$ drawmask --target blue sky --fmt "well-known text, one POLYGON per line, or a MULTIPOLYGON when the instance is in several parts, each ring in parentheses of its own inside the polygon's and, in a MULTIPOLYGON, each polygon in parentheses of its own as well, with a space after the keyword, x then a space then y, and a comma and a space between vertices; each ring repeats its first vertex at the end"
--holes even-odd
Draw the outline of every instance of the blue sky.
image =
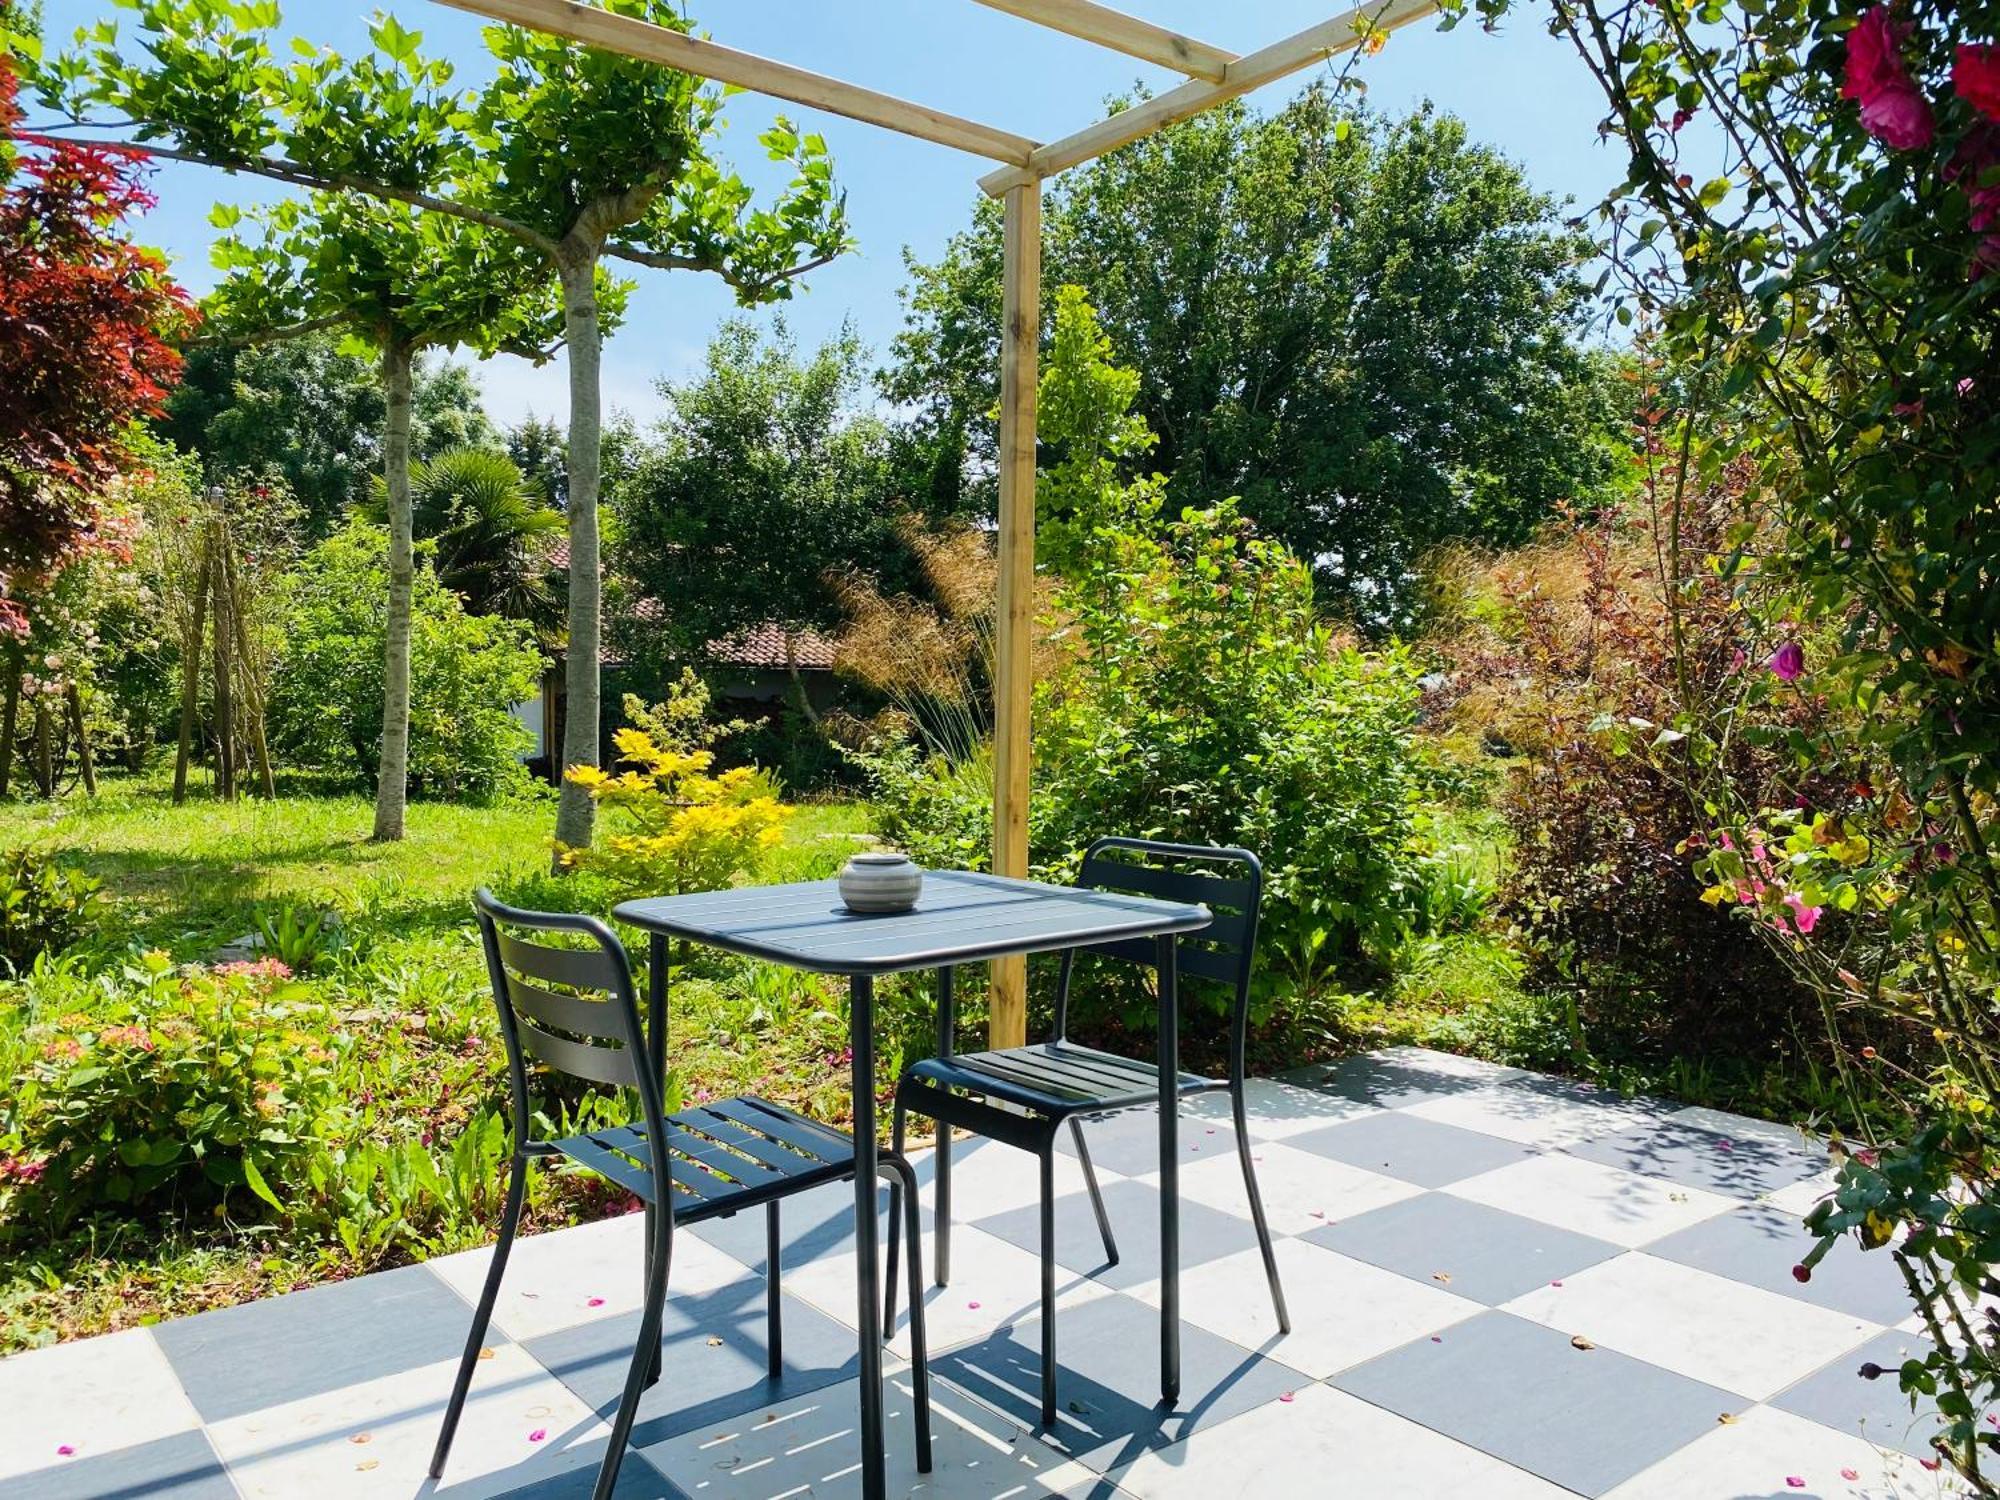
MULTIPOLYGON (((1179 80, 1153 68, 961 0, 693 0, 694 13, 714 39, 1042 139, 1065 135, 1101 113, 1101 100, 1141 80, 1160 88, 1179 80)), ((1374 107, 1399 114, 1429 100, 1465 118, 1472 134, 1517 160, 1540 189, 1588 206, 1622 177, 1623 154, 1597 141, 1603 99, 1567 45, 1525 19, 1492 36, 1471 25, 1443 34, 1427 21, 1397 34, 1382 54, 1359 65, 1374 107)), ((756 134, 780 108, 826 135, 860 249, 815 275, 783 313, 803 343, 817 342, 849 319, 877 351, 899 326, 903 247, 929 260, 968 219, 987 162, 941 147, 747 94, 731 100, 724 152, 752 182, 759 181, 756 134)), ((626 324, 606 350, 606 401, 645 419, 657 409, 654 381, 692 371, 732 299, 713 277, 644 272, 626 324)), ((211 285, 209 207, 217 200, 248 203, 275 196, 270 185, 170 165, 156 179, 162 204, 143 225, 143 239, 167 249, 185 283, 199 291, 211 285)), ((1337 13, 1341 0, 1121 0, 1122 7, 1233 50, 1248 51, 1337 13)), ((496 359, 478 368, 490 409, 503 422, 533 411, 560 418, 566 409, 561 370, 496 359)), ((400 20, 424 32, 426 49, 452 58, 467 82, 484 76, 478 20, 443 6, 412 1, 393 7, 400 20)), ((293 2, 284 9, 291 30, 350 51, 366 45, 366 7, 293 2)), ((106 0, 46 0, 47 40, 58 45, 77 27, 121 14, 106 0)), ((1271 108, 1302 86, 1306 73, 1252 97, 1271 108)))

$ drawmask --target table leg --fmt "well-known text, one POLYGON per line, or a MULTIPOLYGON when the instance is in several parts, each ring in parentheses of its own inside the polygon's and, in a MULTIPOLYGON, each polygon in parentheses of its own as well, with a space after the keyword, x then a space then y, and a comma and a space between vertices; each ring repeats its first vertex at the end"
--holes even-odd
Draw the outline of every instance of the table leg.
MULTIPOLYGON (((862 1447, 862 1491, 864 1500, 885 1500, 886 1490, 880 1330, 882 1326, 878 1261, 877 1176, 878 1166, 873 1039, 873 978, 863 975, 850 979, 850 1042, 852 1053, 852 1105, 855 1158, 855 1213, 859 1355, 860 1422, 862 1447)), ((920 1209, 913 1201, 907 1209, 914 1216, 920 1209)), ((911 1267, 911 1280, 915 1284, 917 1267, 911 1267)), ((922 1294, 913 1284, 913 1296, 922 1294)))
MULTIPOLYGON (((654 1078, 664 1090, 664 1067, 667 1015, 670 943, 664 935, 652 934, 649 938, 645 1023, 647 1059, 654 1078)), ((648 1203, 645 1209, 645 1270, 649 1286, 656 1239, 656 1216, 662 1209, 648 1203)), ((656 1345, 647 1372, 646 1385, 649 1389, 661 1379, 662 1353, 656 1345)), ((655 1143, 655 1149, 663 1149, 662 1143, 655 1143)))
POLYGON ((1161 1315, 1161 1390, 1163 1403, 1171 1406, 1179 1400, 1181 1381, 1180 1356, 1180 1305, 1178 1107, 1179 1098, 1177 964, 1177 939, 1171 934, 1157 938, 1156 958, 1159 1011, 1159 1070, 1161 1258, 1162 1286, 1161 1315))

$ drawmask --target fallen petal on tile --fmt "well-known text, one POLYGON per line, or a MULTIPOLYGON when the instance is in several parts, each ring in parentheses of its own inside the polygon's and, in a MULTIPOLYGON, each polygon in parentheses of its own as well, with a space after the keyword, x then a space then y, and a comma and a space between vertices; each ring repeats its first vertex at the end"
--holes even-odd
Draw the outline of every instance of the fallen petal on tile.
POLYGON ((1572 1337, 1570 1341, 1573 1348, 1583 1351, 1595 1350, 1593 1341, 1580 1334, 1572 1337))
POLYGON ((361 1432, 351 1435, 349 1441, 354 1444, 366 1444, 372 1441, 372 1433, 368 1432, 361 1432))
POLYGON ((1432 1279, 1442 1284, 1449 1284, 1453 1278, 1449 1272, 1442 1271, 1432 1272, 1432 1279))
POLYGON ((974 1300, 967 1302, 968 1310, 979 1310, 982 1305, 980 1301, 974 1300))
POLYGON ((602 1307, 605 1303, 605 1298, 594 1296, 586 1300, 586 1306, 592 1308, 602 1307))
POLYGON ((73 1456, 76 1451, 75 1447, 69 1443, 59 1444, 56 1450, 58 1456, 66 1457, 73 1456))
POLYGON ((531 1443, 540 1443, 547 1437, 546 1429, 538 1428, 529 1432, 527 1440, 531 1443))
POLYGON ((1723 1425, 1734 1425, 1739 1421, 1739 1417, 1735 1413, 1725 1412, 1718 1415, 1718 1422, 1723 1425))
POLYGON ((494 1359, 495 1355, 495 1350, 489 1346, 482 1346, 477 1357, 482 1361, 494 1359))
POLYGON ((723 1345, 724 1341, 720 1336, 710 1336, 707 1340, 708 1347, 719 1347, 723 1345))
POLYGON ((1806 1480, 1801 1476, 1787 1476, 1785 1483, 1789 1488, 1796 1489, 1802 1489, 1806 1487, 1806 1480))
POLYGON ((1857 1481, 1860 1477, 1859 1470, 1851 1468, 1843 1468, 1840 1472, 1843 1479, 1849 1481, 1857 1481))
POLYGON ((1280 1395, 1279 1400, 1283 1403, 1289 1404, 1295 1401, 1295 1392, 1287 1391, 1280 1395))
POLYGON ((356 1470, 360 1472, 367 1472, 379 1467, 380 1461, 375 1459, 367 1459, 357 1463, 356 1470))

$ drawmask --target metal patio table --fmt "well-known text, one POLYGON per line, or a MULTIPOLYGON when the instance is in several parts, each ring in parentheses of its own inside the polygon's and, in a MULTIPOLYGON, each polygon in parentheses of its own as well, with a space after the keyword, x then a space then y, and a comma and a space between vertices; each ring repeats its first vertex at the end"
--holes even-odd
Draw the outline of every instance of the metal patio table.
MULTIPOLYGON (((1162 1396, 1171 1404, 1179 1395, 1178 1113, 1177 936, 1207 927, 1213 918, 1206 907, 967 872, 930 871, 916 906, 909 912, 861 915, 843 907, 834 880, 745 888, 629 901, 615 908, 616 919, 649 934, 649 1044, 655 1069, 663 1069, 669 942, 678 939, 849 981, 863 1493, 866 1500, 885 1496, 880 1330, 882 1326, 876 1187, 878 1149, 874 1041, 874 983, 884 974, 939 970, 940 1026, 951 1025, 951 973, 955 965, 1146 938, 1156 939, 1160 1010, 1159 1047, 1161 1160, 1162 1396)), ((913 1266, 911 1296, 923 1295, 913 1266)))

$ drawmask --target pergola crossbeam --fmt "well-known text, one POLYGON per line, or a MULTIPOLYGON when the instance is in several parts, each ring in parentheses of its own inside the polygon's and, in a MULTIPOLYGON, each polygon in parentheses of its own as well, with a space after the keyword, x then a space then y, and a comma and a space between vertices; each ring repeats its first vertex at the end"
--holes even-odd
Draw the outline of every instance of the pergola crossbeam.
POLYGON ((1089 0, 977 0, 980 4, 1127 55, 1214 83, 1221 83, 1237 55, 1089 0))
POLYGON ((1034 140, 882 93, 573 0, 439 0, 445 4, 493 19, 586 43, 684 72, 886 128, 1017 167, 1030 160, 1037 144, 1034 140))
POLYGON ((1371 0, 1336 17, 1229 63, 1222 82, 1191 81, 1037 149, 1025 167, 1001 169, 980 179, 980 187, 996 198, 1023 183, 1064 171, 1318 63, 1358 47, 1372 29, 1393 30, 1437 11, 1437 0, 1371 0))

